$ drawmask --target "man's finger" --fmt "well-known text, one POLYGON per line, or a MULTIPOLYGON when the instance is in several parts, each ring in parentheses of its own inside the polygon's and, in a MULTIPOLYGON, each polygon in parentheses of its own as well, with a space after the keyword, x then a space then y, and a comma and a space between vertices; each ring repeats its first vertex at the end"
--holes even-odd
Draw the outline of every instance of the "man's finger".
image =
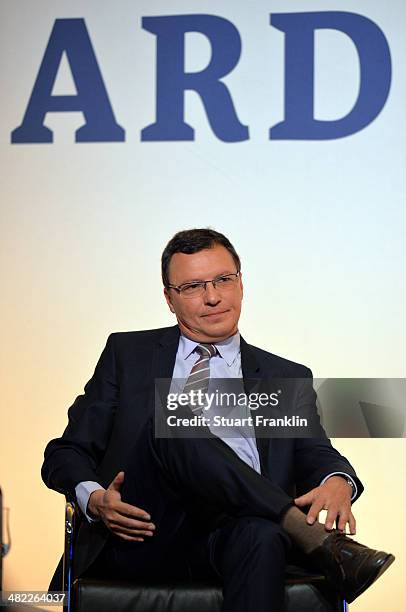
POLYGON ((294 501, 295 505, 299 506, 303 506, 310 505, 313 501, 314 497, 313 490, 299 497, 294 499, 294 501))
POLYGON ((320 512, 323 508, 323 501, 319 499, 316 499, 312 504, 306 517, 306 520, 309 525, 312 525, 318 518, 320 512))
POLYGON ((124 481, 124 472, 122 471, 118 473, 114 479, 110 484, 108 488, 108 490, 113 490, 119 492, 121 486, 124 481))
POLYGON ((109 522, 116 525, 129 529, 133 529, 155 531, 155 524, 148 522, 140 521, 133 519, 128 518, 116 512, 111 515, 106 517, 109 522))
POLYGON ((352 513, 353 512, 350 512, 349 517, 349 526, 351 536, 356 534, 356 520, 352 513))
POLYGON ((347 521, 348 523, 349 521, 349 512, 347 511, 342 511, 344 512, 340 512, 338 516, 336 521, 337 525, 337 529, 345 533, 347 521))
POLYGON ((147 520, 147 521, 151 519, 150 515, 147 512, 140 508, 124 502, 118 501, 113 506, 115 511, 127 517, 132 518, 147 520))
POLYGON ((338 515, 338 509, 335 505, 331 505, 328 509, 327 515, 325 523, 325 528, 328 530, 332 530, 338 515))
POLYGON ((123 534, 119 532, 113 532, 114 534, 115 535, 125 540, 129 541, 133 541, 144 542, 144 538, 140 537, 134 537, 123 534))
POLYGON ((114 533, 118 533, 127 535, 133 537, 151 537, 154 535, 154 531, 135 529, 130 529, 114 523, 109 522, 108 526, 110 530, 114 533))

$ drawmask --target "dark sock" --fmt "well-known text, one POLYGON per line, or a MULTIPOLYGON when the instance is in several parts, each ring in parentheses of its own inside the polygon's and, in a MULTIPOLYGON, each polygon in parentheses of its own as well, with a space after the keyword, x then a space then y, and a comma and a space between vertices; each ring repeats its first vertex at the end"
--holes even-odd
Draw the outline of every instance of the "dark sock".
POLYGON ((306 521, 306 515, 296 507, 292 506, 285 514, 281 522, 281 525, 289 535, 293 541, 304 553, 308 554, 310 553, 323 543, 324 540, 329 536, 331 532, 326 531, 324 525, 317 521, 310 526, 306 521))

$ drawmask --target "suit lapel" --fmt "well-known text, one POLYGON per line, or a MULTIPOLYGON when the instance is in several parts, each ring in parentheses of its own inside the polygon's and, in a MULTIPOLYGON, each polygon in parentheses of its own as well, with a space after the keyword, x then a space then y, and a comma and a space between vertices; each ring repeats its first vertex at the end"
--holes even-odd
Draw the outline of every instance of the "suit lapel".
MULTIPOLYGON (((259 394, 261 391, 261 383, 264 375, 253 351, 249 344, 241 337, 240 339, 241 359, 241 363, 245 393, 249 394, 254 392, 259 394)), ((269 476, 268 467, 268 460, 270 449, 270 444, 271 440, 267 438, 259 437, 256 435, 256 440, 260 461, 261 469, 261 473, 266 476, 269 476)), ((258 430, 254 424, 256 434, 258 430)), ((255 417, 255 412, 253 414, 255 417)))
POLYGON ((256 386, 257 382, 261 375, 260 372, 260 367, 258 362, 255 356, 247 342, 240 336, 241 363, 242 371, 244 382, 244 387, 247 393, 251 392, 256 386))
POLYGON ((164 332, 154 349, 153 365, 152 367, 153 371, 152 373, 154 378, 163 378, 168 379, 172 378, 179 341, 180 334, 178 326, 175 325, 164 332))

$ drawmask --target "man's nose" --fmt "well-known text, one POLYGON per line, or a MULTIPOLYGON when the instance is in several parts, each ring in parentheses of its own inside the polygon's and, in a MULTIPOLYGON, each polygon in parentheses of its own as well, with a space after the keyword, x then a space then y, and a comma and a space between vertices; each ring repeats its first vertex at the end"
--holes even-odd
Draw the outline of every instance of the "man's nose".
POLYGON ((208 282, 206 285, 206 289, 204 294, 205 302, 206 303, 214 304, 219 303, 221 299, 219 291, 215 289, 212 282, 208 282))

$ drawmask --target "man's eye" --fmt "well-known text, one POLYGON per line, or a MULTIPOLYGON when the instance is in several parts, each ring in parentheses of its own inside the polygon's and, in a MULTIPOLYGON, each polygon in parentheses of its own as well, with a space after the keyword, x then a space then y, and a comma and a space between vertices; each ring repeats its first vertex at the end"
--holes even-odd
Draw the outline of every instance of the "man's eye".
POLYGON ((202 286, 202 283, 190 283, 192 284, 184 285, 182 288, 183 291, 188 291, 193 290, 202 286))
POLYGON ((223 276, 216 279, 216 283, 222 284, 226 284, 231 282, 232 281, 232 277, 228 276, 223 276))

